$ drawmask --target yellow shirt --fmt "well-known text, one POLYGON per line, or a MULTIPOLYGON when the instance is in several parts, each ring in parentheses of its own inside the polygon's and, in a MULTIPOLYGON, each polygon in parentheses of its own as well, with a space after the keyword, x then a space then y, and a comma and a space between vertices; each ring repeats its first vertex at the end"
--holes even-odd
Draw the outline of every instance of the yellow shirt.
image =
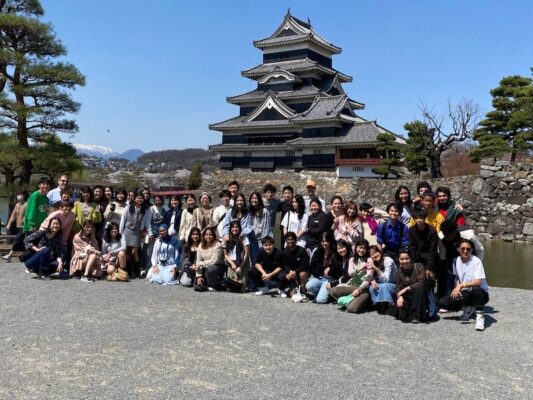
MULTIPOLYGON (((440 227, 443 221, 444 221, 444 217, 440 214, 438 210, 433 210, 432 212, 428 213, 427 218, 426 216, 425 222, 432 226, 436 229, 437 233, 440 232, 440 227)), ((409 224, 410 227, 416 225, 416 221, 411 217, 409 224)))

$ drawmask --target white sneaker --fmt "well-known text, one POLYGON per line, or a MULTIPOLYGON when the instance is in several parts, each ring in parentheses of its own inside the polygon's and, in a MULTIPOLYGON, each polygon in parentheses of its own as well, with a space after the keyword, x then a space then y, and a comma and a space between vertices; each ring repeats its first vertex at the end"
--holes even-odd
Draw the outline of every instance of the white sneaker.
POLYGON ((269 291, 268 287, 264 286, 264 287, 259 288, 259 290, 255 292, 256 297, 257 296, 261 296, 267 294, 269 291))
POLYGON ((288 294, 286 290, 278 290, 278 294, 279 294, 281 298, 287 298, 288 296, 288 294))
POLYGON ((11 259, 11 257, 7 255, 3 256, 2 255, 2 259, 6 262, 4 263, 10 263, 11 259))
POLYGON ((475 329, 478 331, 484 331, 485 327, 485 321, 483 313, 476 313, 476 320, 475 329))

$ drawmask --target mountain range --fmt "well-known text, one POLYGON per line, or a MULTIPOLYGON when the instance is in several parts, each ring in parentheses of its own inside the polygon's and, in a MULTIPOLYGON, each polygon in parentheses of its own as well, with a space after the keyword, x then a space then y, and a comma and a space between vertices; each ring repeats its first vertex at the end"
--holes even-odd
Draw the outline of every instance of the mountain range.
POLYGON ((72 144, 75 148, 78 155, 83 155, 91 157, 101 158, 105 159, 116 158, 123 158, 128 160, 132 162, 137 161, 138 158, 144 154, 144 152, 138 149, 131 149, 126 151, 122 153, 115 152, 112 148, 104 146, 97 145, 77 144, 72 144))

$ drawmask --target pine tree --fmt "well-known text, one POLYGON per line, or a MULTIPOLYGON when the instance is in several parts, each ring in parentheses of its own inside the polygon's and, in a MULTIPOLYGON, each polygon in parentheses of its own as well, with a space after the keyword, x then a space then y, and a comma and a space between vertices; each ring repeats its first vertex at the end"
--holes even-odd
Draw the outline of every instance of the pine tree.
POLYGON ((190 174, 188 178, 187 185, 188 189, 193 190, 195 190, 202 186, 202 164, 198 161, 193 167, 190 174))
POLYGON ((431 136, 428 125, 420 121, 416 120, 414 122, 404 124, 404 128, 408 133, 407 145, 405 152, 404 163, 408 170, 420 176, 420 172, 428 170, 429 162, 428 151, 431 147, 431 136))
POLYGON ((377 151, 382 155, 382 165, 372 169, 372 172, 378 175, 382 175, 386 180, 391 175, 400 176, 400 174, 395 167, 399 166, 401 154, 394 135, 387 133, 382 133, 377 136, 378 143, 376 147, 377 151))
MULTIPOLYGON (((56 37, 53 28, 50 24, 41 22, 40 17, 45 13, 38 0, 0 0, 0 127, 3 133, 11 135, 26 154, 21 161, 21 170, 18 177, 21 184, 29 183, 34 166, 31 147, 39 142, 41 136, 45 136, 44 142, 57 133, 74 134, 78 129, 76 122, 64 116, 78 112, 80 105, 72 99, 69 91, 85 83, 85 79, 75 66, 69 63, 56 60, 66 55, 66 49, 56 37)), ((44 146, 40 148, 41 154, 50 148, 44 146)))
POLYGON ((519 75, 503 77, 499 86, 491 90, 493 110, 487 113, 484 120, 479 123, 480 127, 475 131, 474 138, 480 145, 469 153, 474 160, 489 156, 498 156, 506 152, 511 152, 511 161, 514 162, 517 154, 529 152, 533 147, 533 119, 531 115, 533 107, 533 80, 519 75))

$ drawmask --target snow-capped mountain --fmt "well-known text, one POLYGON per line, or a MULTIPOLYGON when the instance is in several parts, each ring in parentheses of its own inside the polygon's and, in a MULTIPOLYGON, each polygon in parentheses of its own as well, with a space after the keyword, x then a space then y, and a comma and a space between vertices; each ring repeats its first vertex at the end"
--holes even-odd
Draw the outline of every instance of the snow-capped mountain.
POLYGON ((120 155, 115 152, 109 147, 102 146, 96 145, 76 144, 72 144, 75 148, 77 153, 80 155, 85 155, 93 157, 108 159, 113 157, 117 157, 120 155))

